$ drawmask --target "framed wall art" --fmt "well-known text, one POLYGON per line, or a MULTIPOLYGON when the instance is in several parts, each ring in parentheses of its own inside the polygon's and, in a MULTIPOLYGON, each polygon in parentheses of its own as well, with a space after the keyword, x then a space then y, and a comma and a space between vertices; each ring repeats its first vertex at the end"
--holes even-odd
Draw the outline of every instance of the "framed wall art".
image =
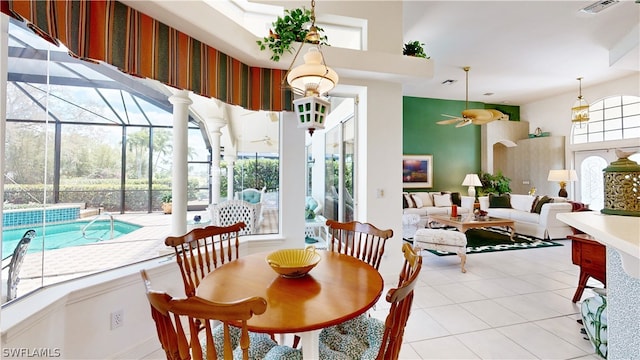
POLYGON ((429 188, 433 187, 433 155, 403 155, 403 188, 429 188))

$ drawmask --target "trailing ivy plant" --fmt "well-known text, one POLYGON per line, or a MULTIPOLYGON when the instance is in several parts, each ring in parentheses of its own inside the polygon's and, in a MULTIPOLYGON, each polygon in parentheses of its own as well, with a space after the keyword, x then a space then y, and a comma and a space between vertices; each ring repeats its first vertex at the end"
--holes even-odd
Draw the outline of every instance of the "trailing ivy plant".
MULTIPOLYGON (((269 36, 265 37, 261 40, 256 41, 261 50, 269 49, 272 53, 271 60, 278 62, 285 51, 293 54, 292 42, 303 42, 308 32, 308 28, 305 28, 305 24, 312 22, 311 15, 311 11, 303 7, 290 10, 285 10, 284 18, 279 16, 276 21, 272 23, 273 28, 269 30, 269 36)), ((327 36, 323 34, 323 29, 316 26, 317 31, 320 36, 320 45, 328 45, 327 40, 327 36)))
POLYGON ((420 41, 415 40, 417 41, 410 41, 404 44, 403 51, 403 55, 412 56, 422 58, 429 59, 426 54, 424 48, 425 44, 420 42, 420 41))

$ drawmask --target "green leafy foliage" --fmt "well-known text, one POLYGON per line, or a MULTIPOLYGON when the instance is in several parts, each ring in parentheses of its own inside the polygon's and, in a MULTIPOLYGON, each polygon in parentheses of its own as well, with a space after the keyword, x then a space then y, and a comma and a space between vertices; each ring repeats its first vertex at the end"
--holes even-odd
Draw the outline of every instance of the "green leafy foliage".
POLYGON ((480 177, 482 184, 482 188, 478 190, 478 195, 482 196, 487 195, 491 193, 496 194, 503 194, 511 192, 510 183, 511 179, 503 175, 501 171, 499 171, 494 175, 487 173, 482 173, 480 177))
MULTIPOLYGON (((276 21, 272 23, 273 28, 270 31, 269 36, 265 37, 261 40, 256 40, 260 50, 266 50, 268 47, 272 54, 270 59, 277 62, 285 52, 293 53, 292 44, 295 42, 303 42, 309 30, 304 26, 308 23, 311 23, 311 11, 303 7, 285 11, 284 17, 278 17, 276 21)), ((320 36, 320 45, 328 45, 327 40, 327 36, 323 34, 323 29, 315 26, 320 36)))
MULTIPOLYGON (((85 203, 88 208, 102 207, 106 211, 120 211, 121 197, 120 187, 121 183, 119 178, 107 179, 95 179, 76 178, 68 179, 66 183, 60 185, 59 194, 59 203, 85 203)), ((27 184, 23 185, 13 184, 5 184, 5 209, 10 209, 42 207, 44 201, 43 196, 46 187, 47 198, 46 203, 53 204, 53 186, 49 184, 45 187, 41 184, 27 184)), ((148 182, 143 179, 132 179, 127 181, 127 186, 125 192, 125 211, 146 211, 148 202, 148 182)), ((163 201, 163 194, 171 195, 171 178, 166 178, 155 179, 152 188, 152 209, 159 209, 163 201)), ((196 179, 189 179, 187 187, 187 194, 188 200, 196 200, 198 196, 198 189, 201 187, 196 179)))
POLYGON ((172 201, 172 196, 171 192, 166 192, 161 195, 161 199, 162 203, 171 203, 172 201))
POLYGON ((422 58, 429 59, 426 54, 424 48, 425 44, 420 42, 420 41, 415 40, 417 41, 411 41, 404 44, 403 51, 403 55, 418 57, 422 58))

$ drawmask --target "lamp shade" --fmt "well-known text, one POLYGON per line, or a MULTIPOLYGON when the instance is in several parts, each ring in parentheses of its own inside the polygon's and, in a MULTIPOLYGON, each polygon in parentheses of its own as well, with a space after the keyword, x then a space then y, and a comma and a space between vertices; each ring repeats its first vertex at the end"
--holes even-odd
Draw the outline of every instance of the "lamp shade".
POLYGON ((467 186, 482 186, 482 183, 477 174, 467 174, 464 179, 462 184, 460 185, 467 186))
POLYGON ((548 176, 548 181, 567 182, 577 181, 578 179, 577 174, 575 170, 566 170, 562 169, 564 170, 550 170, 548 176))
POLYGON ((304 56, 304 64, 298 66, 292 69, 287 76, 287 81, 294 91, 305 96, 319 96, 326 93, 335 87, 338 82, 338 76, 336 72, 325 64, 322 53, 315 47, 310 47, 308 51, 304 56))
POLYGON ((467 174, 464 179, 462 185, 464 186, 468 186, 468 195, 475 198, 476 193, 475 188, 475 186, 482 186, 482 183, 479 178, 477 174, 467 174))

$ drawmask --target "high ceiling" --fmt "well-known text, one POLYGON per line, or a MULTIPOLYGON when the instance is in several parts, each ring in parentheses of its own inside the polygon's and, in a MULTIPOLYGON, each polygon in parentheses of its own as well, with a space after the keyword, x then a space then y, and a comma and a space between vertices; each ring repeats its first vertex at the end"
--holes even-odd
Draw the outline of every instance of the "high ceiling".
POLYGON ((639 71, 640 5, 630 1, 622 1, 594 15, 578 11, 594 1, 403 1, 404 40, 420 40, 426 44, 426 50, 435 63, 433 80, 405 86, 405 95, 435 98, 458 99, 464 96, 464 66, 470 66, 469 81, 470 100, 518 105, 572 90, 579 91, 577 77, 584 77, 583 88, 614 79, 620 78, 639 71), (458 80, 453 86, 440 84, 447 79, 458 80), (484 93, 494 93, 490 97, 484 93))
MULTIPOLYGON (((464 100, 465 91, 463 66, 470 66, 469 81, 469 97, 471 101, 520 105, 557 94, 579 90, 577 77, 584 77, 583 88, 630 75, 639 71, 640 5, 630 0, 623 0, 597 14, 589 14, 579 11, 594 1, 405 1, 393 0, 403 7, 403 41, 418 40, 426 44, 426 51, 435 65, 431 79, 402 77, 405 95, 434 98, 464 100), (453 84, 443 85, 444 80, 456 80, 453 84)), ((162 0, 140 1, 122 0, 127 4, 151 15, 166 23, 201 39, 222 41, 221 49, 235 57, 240 45, 254 43, 253 34, 234 34, 234 41, 220 34, 220 29, 229 28, 222 17, 203 6, 206 2, 198 0, 170 1, 162 0)), ((339 2, 340 6, 356 5, 363 18, 376 10, 375 1, 339 2)), ((250 0, 251 2, 273 4, 290 8, 310 5, 305 1, 250 0)), ((245 55, 252 56, 252 49, 244 49, 245 55)), ((260 59, 252 59, 254 64, 261 66, 260 59)), ((316 5, 319 9, 322 2, 330 0, 319 0, 316 5)), ((332 9, 340 8, 334 1, 332 9)), ((242 4, 247 0, 234 0, 242 4)), ((369 37, 369 43, 377 40, 369 37)))

